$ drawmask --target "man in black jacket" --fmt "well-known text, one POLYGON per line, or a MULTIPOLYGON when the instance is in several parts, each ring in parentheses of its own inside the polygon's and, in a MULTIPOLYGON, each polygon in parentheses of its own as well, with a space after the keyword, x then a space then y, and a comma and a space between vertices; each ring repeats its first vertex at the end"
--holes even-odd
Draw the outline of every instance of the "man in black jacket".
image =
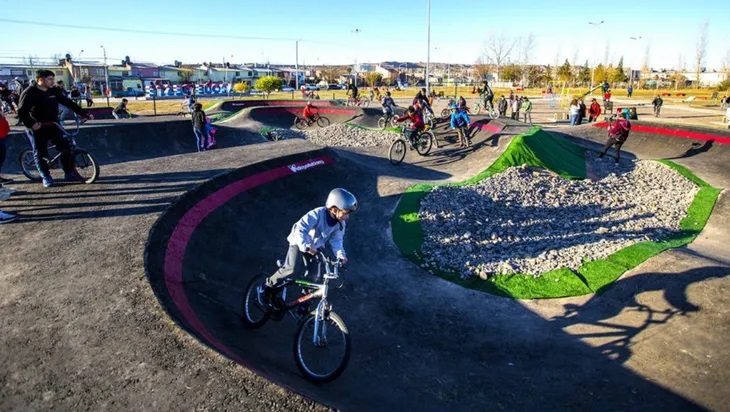
POLYGON ((69 143, 62 135, 60 130, 53 123, 59 122, 59 103, 73 111, 80 116, 89 119, 94 119, 87 112, 63 94, 61 90, 55 86, 55 74, 49 70, 41 69, 36 72, 37 83, 23 90, 20 99, 18 110, 18 116, 21 122, 28 128, 32 130, 33 140, 33 156, 43 181, 44 187, 50 187, 54 185, 46 159, 48 155, 48 145, 49 141, 53 143, 61 153, 61 162, 65 175, 66 180, 73 181, 84 181, 76 170, 71 153, 69 143))

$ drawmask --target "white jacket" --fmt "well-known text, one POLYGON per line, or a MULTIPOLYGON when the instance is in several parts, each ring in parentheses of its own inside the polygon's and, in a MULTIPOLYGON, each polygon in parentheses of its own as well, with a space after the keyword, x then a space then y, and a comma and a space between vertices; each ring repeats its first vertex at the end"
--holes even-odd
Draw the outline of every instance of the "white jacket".
POLYGON ((290 245, 296 245, 301 252, 306 252, 307 249, 312 248, 318 249, 324 246, 328 241, 337 258, 346 257, 345 251, 343 248, 343 239, 346 227, 346 222, 339 222, 332 226, 327 225, 327 218, 328 210, 324 207, 319 207, 310 211, 294 224, 290 233, 287 239, 290 245))

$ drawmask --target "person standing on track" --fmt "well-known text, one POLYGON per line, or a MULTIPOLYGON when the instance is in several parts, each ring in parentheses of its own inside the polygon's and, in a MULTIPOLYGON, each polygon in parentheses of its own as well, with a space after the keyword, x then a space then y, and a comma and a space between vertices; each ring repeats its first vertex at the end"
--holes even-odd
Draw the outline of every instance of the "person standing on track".
POLYGON ((591 104, 589 108, 589 123, 593 122, 594 121, 599 117, 601 113, 601 109, 600 104, 597 103, 597 99, 593 98, 591 104))
POLYGON ((81 181, 85 180, 76 170, 68 141, 63 137, 59 128, 52 124, 58 122, 59 104, 68 108, 83 118, 93 120, 93 115, 91 115, 63 94, 59 88, 55 87, 55 75, 53 71, 42 69, 36 72, 36 84, 28 87, 22 92, 18 109, 18 116, 20 120, 27 128, 32 130, 33 140, 31 141, 33 148, 33 157, 42 179, 44 187, 50 187, 54 185, 46 159, 48 155, 48 142, 52 142, 61 153, 61 162, 65 175, 65 179, 71 181, 81 181))
POLYGON ((468 127, 470 123, 470 120, 465 110, 461 110, 460 108, 453 104, 450 108, 452 113, 450 122, 450 126, 452 130, 456 129, 457 131, 460 143, 459 147, 461 148, 472 145, 468 132, 468 127))
POLYGON ((194 109, 191 115, 191 119, 194 133, 196 137, 196 141, 198 152, 205 151, 208 145, 208 136, 206 130, 206 117, 205 113, 202 109, 202 103, 194 103, 194 109))
POLYGON ((652 102, 652 104, 654 108, 654 113, 655 117, 659 117, 660 115, 661 108, 663 104, 663 99, 658 95, 656 95, 652 102))
POLYGON ((602 151, 601 151, 597 160, 601 160, 611 146, 615 146, 615 162, 618 166, 620 157, 620 149, 627 139, 628 139, 631 128, 631 124, 629 120, 630 114, 629 109, 624 109, 621 113, 619 118, 616 121, 609 125, 609 129, 608 131, 609 137, 602 151))

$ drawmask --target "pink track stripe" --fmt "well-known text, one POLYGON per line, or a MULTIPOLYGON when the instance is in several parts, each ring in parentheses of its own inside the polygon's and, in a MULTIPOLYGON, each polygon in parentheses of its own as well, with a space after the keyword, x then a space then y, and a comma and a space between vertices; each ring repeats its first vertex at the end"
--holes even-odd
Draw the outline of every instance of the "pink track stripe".
MULTIPOLYGON (((673 129, 635 124, 632 124, 632 131, 650 134, 654 134, 689 139, 708 141, 712 140, 716 143, 723 144, 730 144, 730 137, 720 135, 673 129)), ((593 126, 607 128, 609 123, 604 122, 594 123, 593 126)))

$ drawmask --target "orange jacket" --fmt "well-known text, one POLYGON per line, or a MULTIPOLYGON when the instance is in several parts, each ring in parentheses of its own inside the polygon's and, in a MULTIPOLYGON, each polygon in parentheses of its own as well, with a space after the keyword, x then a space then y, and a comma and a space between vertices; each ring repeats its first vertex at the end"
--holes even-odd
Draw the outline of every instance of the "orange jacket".
POLYGON ((315 111, 313 109, 316 107, 312 106, 305 106, 303 113, 303 116, 306 117, 310 117, 314 115, 315 111))

